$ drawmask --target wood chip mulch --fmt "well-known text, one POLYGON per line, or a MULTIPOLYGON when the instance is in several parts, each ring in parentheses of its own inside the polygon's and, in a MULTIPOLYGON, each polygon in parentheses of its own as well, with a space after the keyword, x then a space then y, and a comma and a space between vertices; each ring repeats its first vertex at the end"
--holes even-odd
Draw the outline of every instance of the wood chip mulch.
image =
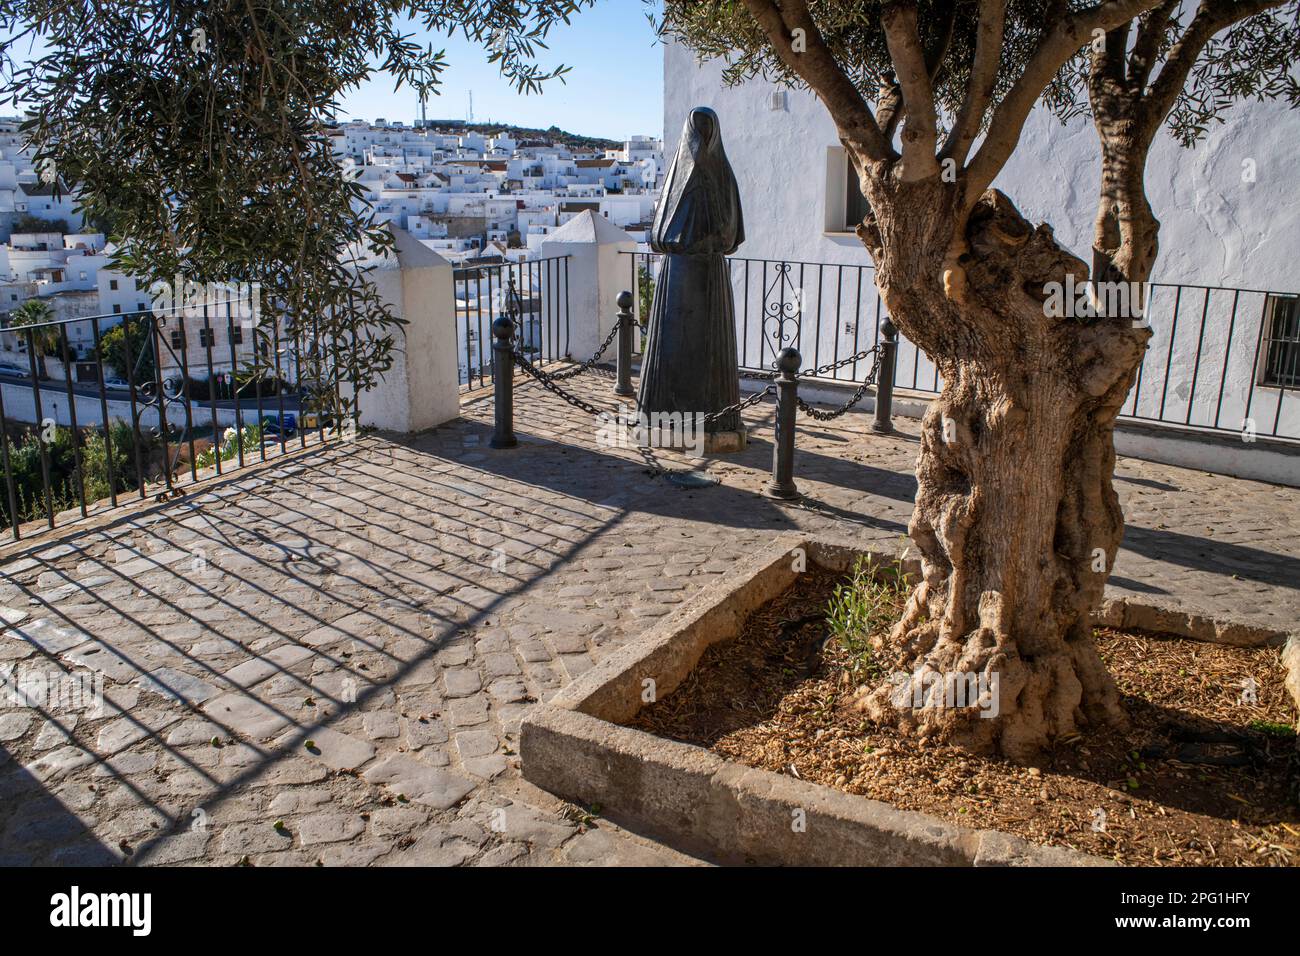
POLYGON ((1277 648, 1233 648, 1157 634, 1097 630, 1098 646, 1120 689, 1131 722, 1128 730, 1092 730, 1043 754, 1035 767, 910 738, 872 722, 850 705, 855 687, 848 674, 849 655, 829 635, 823 616, 831 592, 844 578, 818 569, 801 576, 794 588, 753 612, 737 640, 710 648, 684 684, 640 713, 631 726, 709 749, 725 758, 934 815, 964 826, 1008 831, 1036 843, 1069 847, 1131 865, 1294 865, 1300 862, 1300 810, 1295 799, 1300 767, 1293 730, 1298 714, 1283 686, 1284 671, 1277 648))

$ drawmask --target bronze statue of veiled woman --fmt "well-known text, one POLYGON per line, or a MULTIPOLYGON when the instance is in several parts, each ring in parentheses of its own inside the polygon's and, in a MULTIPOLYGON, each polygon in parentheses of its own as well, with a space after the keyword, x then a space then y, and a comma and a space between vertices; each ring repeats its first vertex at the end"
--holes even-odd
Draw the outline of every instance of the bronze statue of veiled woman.
MULTIPOLYGON (((640 377, 639 410, 644 416, 658 412, 713 413, 740 400, 733 294, 726 258, 744 241, 743 217, 737 184, 723 148, 718 117, 711 108, 693 108, 686 121, 678 151, 668 173, 651 234, 651 249, 664 255, 649 320, 648 340, 640 377)), ((706 426, 706 434, 737 433, 742 436, 739 413, 734 412, 706 426)))

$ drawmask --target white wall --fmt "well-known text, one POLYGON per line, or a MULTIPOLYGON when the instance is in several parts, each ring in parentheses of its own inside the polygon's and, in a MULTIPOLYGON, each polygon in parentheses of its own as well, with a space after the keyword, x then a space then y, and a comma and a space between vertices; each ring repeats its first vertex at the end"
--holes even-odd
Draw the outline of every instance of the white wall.
POLYGON ((408 324, 393 332, 396 340, 393 366, 374 387, 360 395, 361 424, 398 432, 412 432, 428 429, 459 416, 455 313, 451 264, 403 230, 395 229, 395 254, 375 261, 369 276, 386 303, 408 324))
MULTIPOLYGON (((3 383, 0 387, 3 391, 5 419, 13 421, 37 424, 36 401, 31 385, 3 383)), ((58 425, 69 426, 71 422, 67 393, 51 387, 40 389, 41 420, 51 419, 58 425)), ((94 395, 74 393, 78 427, 103 427, 103 414, 97 390, 94 395)), ((129 400, 108 399, 107 405, 109 420, 131 421, 131 404, 129 400)), ((192 405, 192 419, 196 433, 211 425, 211 409, 206 403, 195 401, 192 405)), ((177 402, 167 404, 166 419, 176 427, 178 434, 183 433, 186 423, 184 404, 177 402)), ((148 430, 159 427, 159 417, 155 407, 145 407, 137 401, 141 430, 148 430)), ((236 422, 235 409, 217 407, 217 419, 220 426, 233 426, 236 422)), ((245 425, 253 423, 257 420, 256 410, 245 408, 240 410, 245 425)), ((268 415, 274 412, 274 399, 268 399, 268 415)))
MULTIPOLYGON (((1291 264, 1300 245, 1300 196, 1293 185, 1300 179, 1300 115, 1278 104, 1238 104, 1195 150, 1184 150, 1163 133, 1153 149, 1146 178, 1153 208, 1162 222, 1160 256, 1153 278, 1162 282, 1228 286, 1297 293, 1300 283, 1291 264), (1254 159, 1256 182, 1243 182, 1243 161, 1254 159)), ((834 163, 839 142, 826 109, 809 91, 787 91, 782 110, 771 109, 773 85, 756 80, 731 89, 722 85, 720 60, 698 65, 692 53, 677 43, 665 45, 665 156, 671 161, 689 108, 708 105, 719 113, 724 144, 740 185, 747 237, 736 256, 870 266, 870 258, 854 234, 828 232, 827 166, 834 163)), ((1060 243, 1089 262, 1100 167, 1095 133, 1086 118, 1067 127, 1040 110, 1030 117, 1019 149, 995 184, 1008 193, 1030 220, 1050 222, 1060 243)), ((1213 293, 1207 308, 1201 292, 1181 294, 1177 329, 1172 324, 1173 291, 1156 289, 1148 314, 1155 331, 1145 364, 1138 413, 1158 415, 1167 363, 1171 363, 1164 418, 1183 422, 1191 399, 1193 424, 1213 424, 1232 309, 1232 293, 1213 293), (1191 376, 1199 343, 1202 359, 1194 387, 1191 376)), ((788 276, 791 289, 803 289, 805 316, 822 310, 823 339, 815 345, 821 361, 851 353, 855 342, 869 345, 874 335, 876 298, 868 271, 859 296, 856 270, 806 269, 788 276)), ((1219 425, 1239 429, 1253 379, 1263 296, 1243 293, 1238 299, 1219 425)), ((934 367, 907 342, 899 345, 899 387, 932 387, 934 367)), ((1280 392, 1256 386, 1249 402, 1260 435, 1272 431, 1280 392)), ((763 343, 751 317, 762 312, 763 292, 751 274, 750 364, 759 346, 771 357, 773 321, 763 343)), ((1300 396, 1288 391, 1283 400, 1278 433, 1300 437, 1300 396)), ((806 339, 798 345, 808 365, 813 361, 814 344, 806 339)), ((738 284, 737 310, 745 300, 738 284)))

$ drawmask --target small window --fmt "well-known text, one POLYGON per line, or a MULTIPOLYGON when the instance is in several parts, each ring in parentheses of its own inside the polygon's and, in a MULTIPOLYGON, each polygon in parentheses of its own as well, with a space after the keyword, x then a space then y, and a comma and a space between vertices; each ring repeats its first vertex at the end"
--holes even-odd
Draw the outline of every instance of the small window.
POLYGON ((243 331, 242 326, 236 325, 232 327, 231 334, 231 339, 232 343, 238 345, 243 343, 243 331))
POLYGON ((121 314, 122 309, 120 304, 113 304, 113 314, 121 314))
POLYGON ((214 339, 212 330, 209 328, 204 328, 199 330, 199 335, 200 345, 204 347, 210 347, 214 345, 214 339))
POLYGON ((1261 385, 1288 388, 1300 387, 1300 297, 1268 296, 1266 339, 1267 347, 1261 381, 1261 385))
POLYGON ((845 193, 846 199, 845 220, 844 224, 846 231, 854 231, 867 215, 869 211, 869 206, 861 191, 859 178, 852 162, 846 162, 846 178, 845 193))
POLYGON ((861 191, 859 180, 850 157, 844 147, 828 147, 826 161, 825 198, 823 229, 825 233, 833 235, 853 233, 869 212, 869 206, 861 191))
POLYGON ((142 302, 137 302, 137 311, 143 313, 147 311, 147 305, 142 302))
POLYGON ((117 290, 119 286, 118 285, 118 279, 111 279, 109 282, 109 286, 110 290, 117 290))
POLYGON ((181 349, 183 346, 183 340, 181 332, 174 328, 170 333, 171 345, 173 349, 181 349))

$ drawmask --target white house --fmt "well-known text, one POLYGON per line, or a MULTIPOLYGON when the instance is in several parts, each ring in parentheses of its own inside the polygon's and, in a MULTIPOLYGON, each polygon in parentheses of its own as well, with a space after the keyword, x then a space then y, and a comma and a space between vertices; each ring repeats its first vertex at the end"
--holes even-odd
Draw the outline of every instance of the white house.
MULTIPOLYGON (((1300 238, 1300 151, 1300 115, 1279 104, 1242 103, 1193 150, 1182 149, 1166 134, 1158 139, 1148 163, 1148 193, 1163 229, 1147 314, 1154 331, 1142 372, 1125 412, 1137 419, 1234 435, 1234 456, 1243 449, 1237 432, 1268 445, 1271 438, 1300 439, 1300 284, 1292 267, 1300 238)), ((791 335, 797 312, 805 364, 847 354, 876 340, 878 300, 871 280, 870 257, 851 229, 862 216, 863 202, 827 110, 811 93, 756 80, 731 88, 722 84, 722 61, 699 62, 682 44, 667 43, 664 52, 665 157, 670 162, 689 109, 704 105, 716 110, 744 205, 746 240, 735 256, 750 260, 805 261, 783 271, 751 263, 748 289, 741 289, 740 268, 733 264, 738 310, 750 305, 748 365, 770 364, 775 350, 796 340, 775 341, 778 330, 791 335)), ((1060 243, 1089 262, 1099 178, 1097 134, 1086 117, 1065 126, 1041 109, 1031 116, 1015 155, 994 185, 1008 193, 1030 220, 1050 222, 1060 243)), ((937 373, 927 359, 906 342, 900 345, 897 382, 902 389, 935 390, 937 373)), ((1290 471, 1300 483, 1300 457, 1291 457, 1290 471)))

